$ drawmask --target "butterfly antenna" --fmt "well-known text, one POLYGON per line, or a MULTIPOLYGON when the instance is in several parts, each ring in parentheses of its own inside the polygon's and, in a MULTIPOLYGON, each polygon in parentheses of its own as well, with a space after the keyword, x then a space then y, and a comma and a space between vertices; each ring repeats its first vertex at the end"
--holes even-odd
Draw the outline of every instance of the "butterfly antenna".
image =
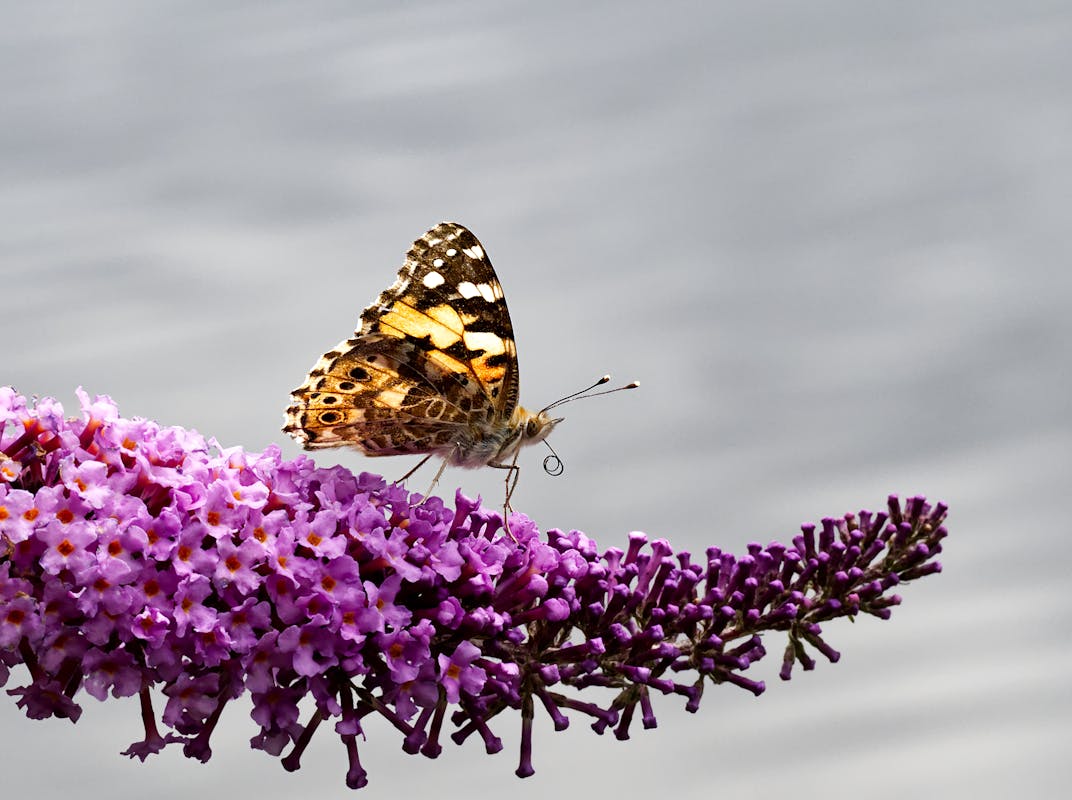
POLYGON ((614 389, 597 392, 592 394, 587 394, 592 390, 607 383, 610 379, 610 375, 604 375, 597 381, 585 389, 575 392, 555 401, 541 410, 541 413, 552 409, 577 399, 586 399, 625 390, 637 388, 639 384, 638 380, 630 383, 614 389))
POLYGON ((560 476, 564 471, 564 464, 545 438, 543 442, 551 452, 551 455, 546 456, 543 461, 543 469, 549 475, 555 477, 560 476))

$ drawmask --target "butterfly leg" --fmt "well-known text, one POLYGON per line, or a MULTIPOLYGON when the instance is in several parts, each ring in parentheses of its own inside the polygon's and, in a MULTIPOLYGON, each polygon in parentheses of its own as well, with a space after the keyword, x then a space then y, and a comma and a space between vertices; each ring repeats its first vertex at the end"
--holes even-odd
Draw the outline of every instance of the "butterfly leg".
MULTIPOLYGON (((409 478, 427 462, 431 458, 433 454, 429 454, 419 462, 403 476, 395 482, 399 484, 403 483, 409 478)), ((437 473, 437 480, 439 476, 437 473)), ((442 472, 442 467, 440 473, 442 472)))
POLYGON ((513 493, 516 488, 519 479, 520 469, 517 465, 518 451, 515 451, 512 462, 508 464, 492 462, 487 465, 491 467, 508 471, 505 480, 505 485, 506 489, 504 503, 504 526, 507 532, 517 545, 518 542, 510 530, 509 525, 509 516, 513 510, 510 503, 513 493))
MULTIPOLYGON (((427 501, 438 482, 446 466, 446 460, 440 466, 432 481, 428 489, 424 494, 420 504, 422 504, 427 501)), ((424 458, 415 466, 394 483, 402 484, 426 463, 434 454, 429 454, 424 458)))
MULTIPOLYGON (((432 481, 432 482, 424 496, 422 504, 431 496, 431 493, 437 484, 447 465, 447 461, 443 460, 432 481)), ((428 459, 426 458, 420 463, 422 464, 428 459)))
MULTIPOLYGON (((447 465, 447 461, 445 459, 441 464, 432 481, 428 489, 424 494, 420 504, 422 504, 428 500, 433 490, 438 483, 447 465)), ((414 467, 394 483, 402 484, 426 463, 434 454, 429 454, 424 458, 414 467)))

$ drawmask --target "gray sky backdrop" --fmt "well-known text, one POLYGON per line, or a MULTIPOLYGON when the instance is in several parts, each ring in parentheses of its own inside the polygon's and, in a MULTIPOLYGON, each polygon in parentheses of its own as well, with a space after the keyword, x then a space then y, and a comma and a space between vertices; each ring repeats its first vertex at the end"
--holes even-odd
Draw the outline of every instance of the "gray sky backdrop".
MULTIPOLYGON (((643 382, 640 391, 571 406, 552 441, 567 464, 562 478, 544 476, 537 451, 527 453, 516 503, 543 527, 578 527, 609 547, 637 528, 693 551, 791 537, 800 522, 882 504, 887 493, 925 493, 952 505, 944 575, 907 587, 891 622, 827 627, 843 661, 779 683, 776 654, 753 671, 770 686, 759 700, 729 686, 712 688, 696 716, 668 698, 656 704, 661 726, 624 743, 594 735, 579 716, 564 735, 537 721, 535 778, 515 779, 516 717, 497 723, 507 751, 488 758, 476 741, 447 746, 438 762, 402 754, 395 731, 375 724, 362 752, 373 782, 362 797, 602 796, 897 798, 1054 797, 1068 790, 1070 719, 1069 535, 1072 136, 1072 6, 1063 2, 668 2, 262 3, 206 2, 4 3, 0 48, 0 381, 74 405, 75 386, 114 396, 124 414, 147 416, 254 449, 279 441, 283 406, 317 356, 352 330, 361 309, 392 279, 411 240, 443 218, 464 222, 482 239, 504 283, 519 343, 523 403, 538 407, 606 372, 643 382)), ((249 747, 248 704, 229 708, 205 767, 171 752, 140 766, 117 755, 138 733, 137 704, 84 699, 81 723, 26 721, 8 697, 0 714, 4 795, 47 797, 346 796, 342 747, 323 731, 296 775, 249 747)), ((448 471, 443 488, 500 497, 501 475, 448 471)), ((317 460, 400 475, 409 463, 326 452, 317 460)))

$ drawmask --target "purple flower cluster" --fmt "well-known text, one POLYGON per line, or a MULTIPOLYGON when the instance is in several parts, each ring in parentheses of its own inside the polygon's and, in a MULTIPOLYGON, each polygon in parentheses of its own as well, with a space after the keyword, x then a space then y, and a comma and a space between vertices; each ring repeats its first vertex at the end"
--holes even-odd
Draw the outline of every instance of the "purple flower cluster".
POLYGON ((795 662, 811 670, 814 651, 835 662, 839 655, 822 639, 821 622, 866 613, 886 619, 900 598, 890 591, 900 583, 937 571, 946 506, 889 497, 887 512, 850 514, 805 527, 791 544, 750 545, 742 557, 711 548, 695 563, 688 552, 673 552, 667 542, 632 533, 627 547, 603 550, 581 532, 550 530, 544 542, 532 521, 515 513, 507 533, 499 514, 458 493, 452 510, 438 497, 422 498, 373 474, 319 468, 307 457, 284 461, 275 445, 258 454, 221 447, 191 431, 120 416, 109 398, 80 395, 82 416, 69 420, 52 398, 28 402, 10 388, 0 388, 0 686, 21 663, 31 680, 9 692, 29 717, 80 717, 76 696, 82 688, 95 698, 140 695, 146 737, 124 752, 142 759, 171 743, 181 743, 187 757, 209 759, 211 732, 229 702, 249 692, 259 732, 250 741, 294 770, 318 725, 330 718, 349 755, 346 785, 357 789, 368 782, 356 746, 367 715, 380 714, 402 733, 404 751, 437 757, 448 712, 455 743, 477 734, 491 753, 503 747, 489 725, 503 710, 521 710, 520 777, 531 775, 531 730, 537 702, 560 731, 569 725, 568 711, 589 716, 595 730, 626 738, 638 708, 644 728, 654 727, 651 692, 682 695, 690 712, 698 708, 706 682, 734 684, 759 695, 765 686, 742 674, 766 653, 759 635, 772 629, 788 634, 781 675, 787 680, 795 662), (616 690, 606 705, 579 700, 578 691, 592 685, 616 690), (164 734, 158 729, 151 688, 162 689, 164 734), (312 713, 302 721, 299 706, 309 696, 312 713))

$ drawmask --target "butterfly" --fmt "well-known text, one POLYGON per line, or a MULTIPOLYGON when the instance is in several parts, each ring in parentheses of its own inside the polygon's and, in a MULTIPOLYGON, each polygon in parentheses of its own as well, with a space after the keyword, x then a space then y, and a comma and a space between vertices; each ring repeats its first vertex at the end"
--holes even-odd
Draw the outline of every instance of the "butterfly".
MULTIPOLYGON (((442 222, 414 241, 394 283, 362 312, 359 329, 320 358, 301 386, 294 390, 283 429, 308 450, 349 445, 369 456, 426 455, 402 480, 406 479, 435 455, 444 460, 432 482, 434 488, 447 464, 471 469, 486 466, 507 470, 504 519, 519 475, 518 454, 523 447, 544 441, 562 419, 549 412, 566 401, 609 392, 586 393, 610 379, 606 375, 591 386, 533 412, 519 405, 519 370, 512 324, 502 287, 483 246, 472 232, 456 222, 442 222)), ((550 473, 562 468, 552 449, 557 468, 543 464, 550 473)))

